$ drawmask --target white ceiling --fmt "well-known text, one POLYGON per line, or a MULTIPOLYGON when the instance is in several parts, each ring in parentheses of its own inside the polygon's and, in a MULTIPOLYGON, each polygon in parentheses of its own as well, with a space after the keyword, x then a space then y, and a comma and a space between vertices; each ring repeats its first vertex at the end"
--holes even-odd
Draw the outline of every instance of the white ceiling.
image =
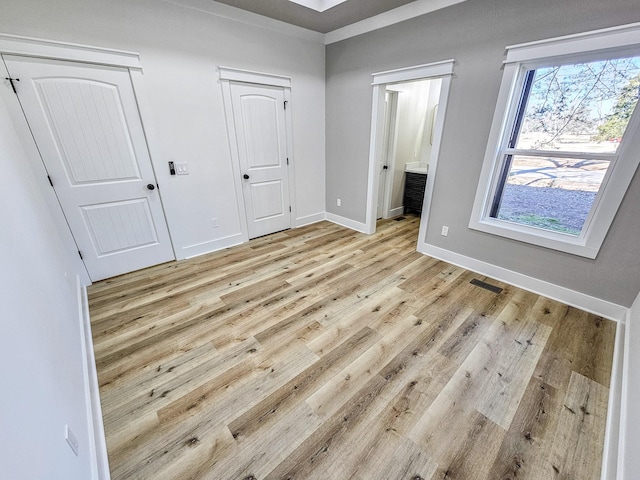
POLYGON ((348 0, 340 2, 339 0, 215 0, 221 3, 248 11, 321 33, 327 33, 411 3, 424 3, 420 0, 348 0))

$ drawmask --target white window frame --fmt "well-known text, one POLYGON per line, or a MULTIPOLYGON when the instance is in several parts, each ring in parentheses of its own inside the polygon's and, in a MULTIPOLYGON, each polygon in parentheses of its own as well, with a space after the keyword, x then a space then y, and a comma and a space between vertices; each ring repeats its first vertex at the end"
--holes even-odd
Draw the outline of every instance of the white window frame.
POLYGON ((640 54, 640 23, 627 25, 546 40, 506 47, 507 53, 503 76, 469 225, 472 229, 592 259, 596 257, 640 161, 640 155, 634 154, 640 150, 640 107, 637 108, 628 125, 623 139, 615 155, 610 156, 611 163, 581 234, 576 236, 509 222, 490 217, 489 213, 504 157, 504 151, 516 113, 526 71, 537 67, 597 60, 640 54))

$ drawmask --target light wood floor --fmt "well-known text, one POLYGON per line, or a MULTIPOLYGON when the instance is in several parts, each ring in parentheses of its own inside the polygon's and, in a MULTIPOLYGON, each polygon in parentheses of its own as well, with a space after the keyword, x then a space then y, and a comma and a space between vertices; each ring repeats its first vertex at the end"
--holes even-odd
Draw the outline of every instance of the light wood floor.
POLYGON ((95 284, 90 289, 90 309, 112 479, 134 479, 297 480, 568 479, 599 479, 615 330, 615 323, 416 253, 418 219, 380 221, 376 235, 368 236, 325 222, 260 238, 238 247, 186 261, 169 263, 95 284), (504 289, 499 294, 469 283, 476 278, 504 289))

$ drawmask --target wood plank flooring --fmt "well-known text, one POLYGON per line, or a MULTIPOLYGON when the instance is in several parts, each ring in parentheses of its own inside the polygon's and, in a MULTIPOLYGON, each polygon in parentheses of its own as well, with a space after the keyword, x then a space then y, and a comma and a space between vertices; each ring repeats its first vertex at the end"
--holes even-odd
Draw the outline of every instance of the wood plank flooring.
POLYGON ((415 252, 419 219, 409 216, 404 219, 380 221, 377 234, 368 236, 325 222, 260 238, 240 246, 186 261, 168 263, 94 284, 89 290, 93 334, 112 479, 308 480, 566 479, 599 480, 616 324, 610 321, 415 252), (474 278, 503 289, 499 294, 469 283, 474 278))

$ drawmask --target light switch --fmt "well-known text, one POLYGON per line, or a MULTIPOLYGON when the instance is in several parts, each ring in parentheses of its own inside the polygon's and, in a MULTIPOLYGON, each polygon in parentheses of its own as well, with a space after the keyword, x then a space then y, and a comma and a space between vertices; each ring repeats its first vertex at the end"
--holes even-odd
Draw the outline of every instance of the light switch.
POLYGON ((175 163, 175 166, 177 175, 188 175, 189 173, 188 163, 175 163))

